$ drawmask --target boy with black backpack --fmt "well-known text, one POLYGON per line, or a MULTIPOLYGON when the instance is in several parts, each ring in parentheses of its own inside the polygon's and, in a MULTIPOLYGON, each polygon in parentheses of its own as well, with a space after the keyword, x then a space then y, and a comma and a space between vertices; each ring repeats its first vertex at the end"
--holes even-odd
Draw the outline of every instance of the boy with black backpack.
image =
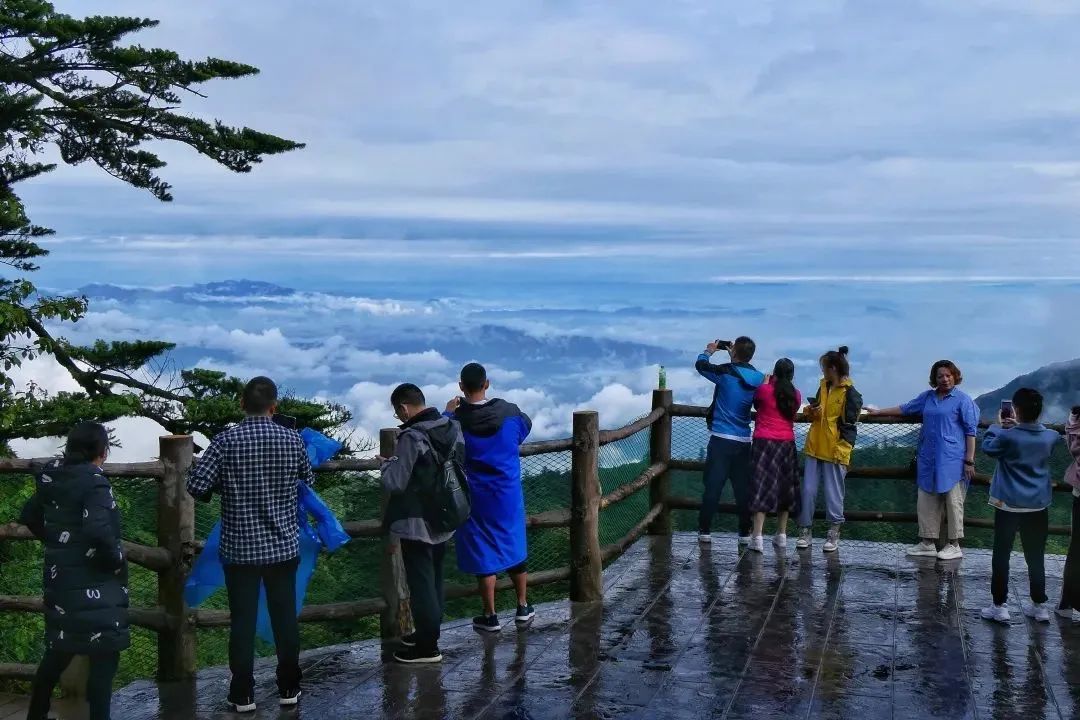
POLYGON ((463 436, 457 421, 443 416, 436 409, 428 407, 422 391, 414 384, 401 384, 392 392, 391 403, 395 415, 402 423, 393 458, 382 458, 381 477, 383 486, 390 494, 384 518, 384 528, 399 540, 405 568, 415 632, 402 639, 402 648, 393 654, 396 661, 409 664, 442 662, 438 644, 445 601, 443 591, 443 563, 447 543, 468 514, 467 488, 461 464, 465 452, 463 436))

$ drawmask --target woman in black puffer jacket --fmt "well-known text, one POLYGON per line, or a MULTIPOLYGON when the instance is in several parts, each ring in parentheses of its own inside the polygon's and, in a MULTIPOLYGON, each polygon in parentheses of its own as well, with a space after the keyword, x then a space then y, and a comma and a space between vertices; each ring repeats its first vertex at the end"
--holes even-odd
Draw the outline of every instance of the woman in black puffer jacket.
POLYGON ((77 425, 68 436, 64 457, 46 466, 37 478, 35 495, 24 506, 20 519, 44 545, 43 583, 46 618, 46 651, 34 678, 28 720, 44 720, 48 713, 51 695, 63 671, 75 655, 89 655, 90 663, 87 691, 90 720, 109 720, 112 683, 117 670, 120 652, 129 646, 127 564, 121 549, 120 515, 109 484, 100 467, 107 455, 109 442, 105 427, 88 422, 77 425))

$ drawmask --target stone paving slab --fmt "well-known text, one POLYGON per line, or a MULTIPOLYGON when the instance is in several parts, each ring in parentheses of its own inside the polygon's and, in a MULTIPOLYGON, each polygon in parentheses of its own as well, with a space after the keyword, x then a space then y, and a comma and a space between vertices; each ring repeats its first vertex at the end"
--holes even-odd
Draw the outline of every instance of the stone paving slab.
MULTIPOLYGON (((1070 719, 1080 717, 1080 626, 1055 617, 1050 624, 1036 625, 1020 609, 1028 580, 1021 556, 1013 556, 1009 627, 983 621, 977 611, 989 601, 990 554, 970 549, 962 561, 905 558, 901 546, 848 542, 834 555, 812 550, 741 552, 733 536, 718 536, 712 546, 699 546, 692 535, 644 539, 605 572, 605 602, 592 605, 553 603, 539 607, 536 621, 525 631, 509 627, 497 635, 479 634, 460 620, 443 629, 443 666, 414 668, 384 663, 384 649, 371 641, 304 654, 305 694, 299 710, 277 710, 272 666, 260 662, 257 679, 259 711, 248 718, 343 718, 513 720, 639 718, 755 718, 843 718, 1070 719)), ((204 670, 196 684, 162 686, 139 681, 116 694, 114 716, 122 720, 236 718, 221 711, 227 685, 227 670, 204 670)), ((1047 558, 1048 589, 1052 598, 1060 592, 1061 557, 1047 558)))

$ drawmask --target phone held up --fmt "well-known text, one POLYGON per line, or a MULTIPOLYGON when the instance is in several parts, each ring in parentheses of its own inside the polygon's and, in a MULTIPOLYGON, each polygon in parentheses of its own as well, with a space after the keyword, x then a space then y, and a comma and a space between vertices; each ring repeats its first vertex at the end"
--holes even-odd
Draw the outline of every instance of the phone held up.
POLYGON ((717 339, 714 344, 716 345, 719 350, 730 350, 733 344, 732 341, 727 340, 723 340, 717 339))
POLYGON ((1013 419, 1014 415, 1013 404, 1011 400, 1001 400, 1000 417, 1003 419, 1013 419))
POLYGON ((297 425, 297 417, 276 413, 272 416, 272 421, 276 424, 289 429, 295 430, 297 425))

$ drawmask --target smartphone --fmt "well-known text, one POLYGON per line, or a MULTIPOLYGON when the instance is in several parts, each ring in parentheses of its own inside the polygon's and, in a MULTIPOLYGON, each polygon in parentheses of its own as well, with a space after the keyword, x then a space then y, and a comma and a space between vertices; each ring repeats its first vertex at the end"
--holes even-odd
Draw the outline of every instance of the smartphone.
POLYGON ((730 350, 733 343, 730 341, 716 339, 715 343, 719 350, 730 350))
POLYGON ((1001 405, 1000 414, 1003 419, 1010 419, 1014 417, 1013 404, 1011 400, 1002 400, 1001 405))
POLYGON ((296 429, 297 421, 296 417, 282 414, 275 413, 272 417, 273 422, 283 427, 294 430, 296 429))

